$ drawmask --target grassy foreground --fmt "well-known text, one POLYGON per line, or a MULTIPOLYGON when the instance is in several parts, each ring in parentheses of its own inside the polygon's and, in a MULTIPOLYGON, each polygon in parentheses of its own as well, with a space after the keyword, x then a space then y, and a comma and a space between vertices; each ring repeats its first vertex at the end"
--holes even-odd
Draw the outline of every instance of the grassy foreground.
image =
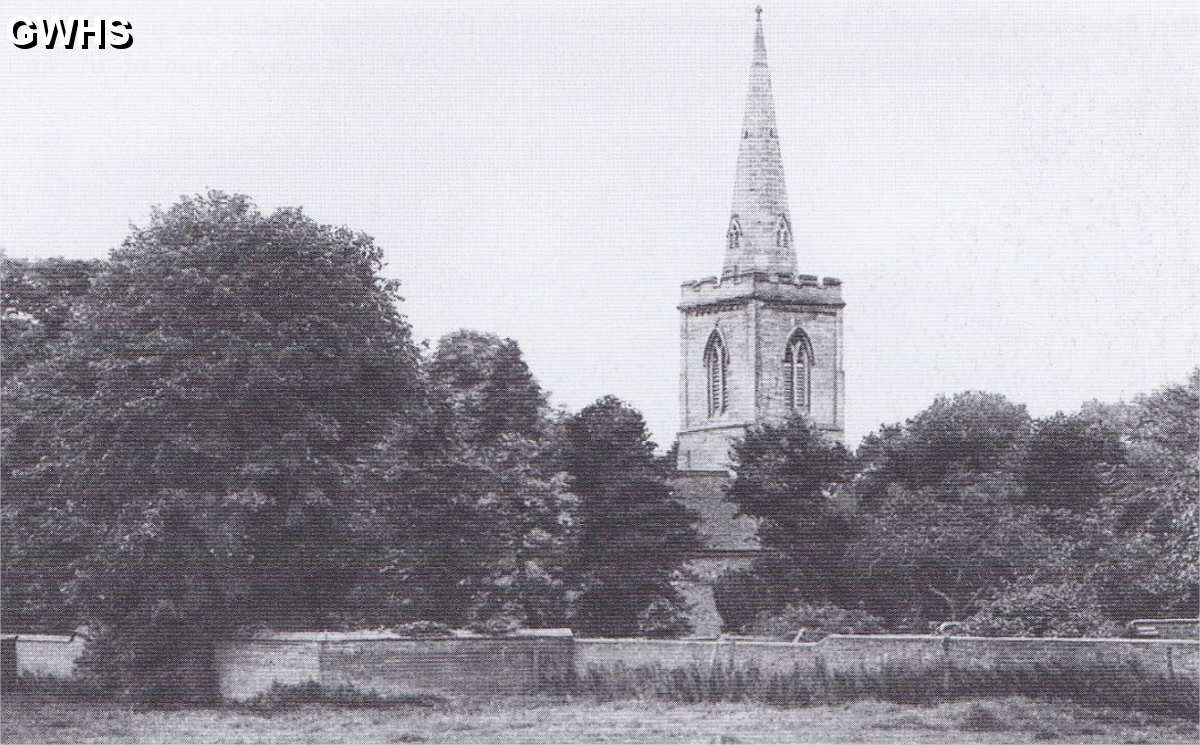
POLYGON ((236 707, 149 710, 108 703, 66 701, 41 694, 6 694, 0 714, 0 739, 5 743, 407 743, 430 742, 536 743, 626 742, 647 743, 876 742, 880 743, 1031 742, 1099 743, 1122 742, 1197 742, 1197 722, 1130 711, 1008 698, 958 702, 927 707, 868 701, 839 705, 780 708, 750 703, 685 704, 639 701, 598 702, 593 699, 511 699, 422 706, 352 707, 313 703, 259 711, 236 707))

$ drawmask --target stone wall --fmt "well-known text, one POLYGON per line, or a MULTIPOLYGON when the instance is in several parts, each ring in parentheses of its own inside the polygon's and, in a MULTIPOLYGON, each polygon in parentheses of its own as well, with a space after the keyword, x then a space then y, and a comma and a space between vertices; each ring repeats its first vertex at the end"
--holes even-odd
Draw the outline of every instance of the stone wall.
MULTIPOLYGON (((1061 677, 1102 688, 1109 678, 1122 684, 1140 678, 1151 692, 1194 691, 1200 680, 1200 642, 1193 640, 1137 639, 1058 639, 864 635, 834 635, 816 643, 790 643, 743 639, 701 640, 574 639, 568 630, 550 630, 505 637, 454 637, 418 639, 378 633, 274 633, 230 640, 218 646, 216 661, 222 695, 228 700, 245 700, 270 690, 273 684, 293 685, 315 683, 331 688, 347 686, 380 694, 505 695, 571 691, 572 682, 640 668, 707 670, 756 669, 765 676, 808 676, 856 681, 884 678, 889 669, 953 694, 958 681, 983 681, 986 688, 970 691, 985 696, 992 680, 1003 686, 992 693, 1032 693, 1061 677)), ((25 676, 72 678, 85 640, 81 636, 19 635, 15 639, 17 672, 25 676)))
POLYGON ((275 684, 294 686, 310 683, 321 683, 321 634, 271 634, 245 639, 236 639, 217 645, 215 663, 222 697, 231 700, 245 700, 268 690, 275 684))
POLYGON ((766 673, 808 668, 819 660, 828 672, 874 673, 889 667, 936 672, 948 667, 962 671, 978 670, 991 671, 1032 667, 1050 670, 1077 667, 1136 669, 1150 675, 1200 679, 1200 642, 1183 640, 952 637, 895 635, 832 635, 816 643, 789 643, 741 639, 706 641, 621 639, 580 639, 575 642, 575 667, 578 675, 586 675, 590 669, 616 665, 632 667, 657 665, 669 669, 694 665, 753 666, 766 673))
POLYGON ((74 677, 76 663, 83 651, 87 639, 82 634, 62 635, 28 634, 18 634, 12 637, 16 655, 16 672, 18 676, 28 676, 45 678, 68 679, 74 677))
POLYGON ((1174 619, 1141 619, 1130 621, 1127 625, 1128 636, 1142 638, 1183 639, 1200 640, 1200 619, 1192 618, 1178 618, 1174 619))
POLYGON ((219 646, 217 664, 221 695, 228 700, 246 700, 271 689, 275 682, 286 686, 314 682, 328 688, 348 687, 385 696, 421 694, 456 695, 510 695, 562 689, 572 675, 572 636, 567 630, 550 630, 503 637, 408 638, 386 633, 278 633, 231 640, 219 646))

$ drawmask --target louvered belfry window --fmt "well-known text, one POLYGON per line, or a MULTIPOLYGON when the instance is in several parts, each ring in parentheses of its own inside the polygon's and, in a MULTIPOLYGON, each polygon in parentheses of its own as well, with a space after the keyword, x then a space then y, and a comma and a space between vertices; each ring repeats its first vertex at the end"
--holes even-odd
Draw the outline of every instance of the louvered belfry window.
POLYGON ((785 399, 792 410, 806 412, 810 411, 812 352, 808 339, 801 330, 796 330, 786 345, 783 363, 783 372, 785 399))
POLYGON ((710 336, 704 352, 704 363, 706 372, 707 390, 708 416, 712 417, 724 412, 727 407, 727 400, 728 354, 724 343, 719 333, 715 331, 710 336))

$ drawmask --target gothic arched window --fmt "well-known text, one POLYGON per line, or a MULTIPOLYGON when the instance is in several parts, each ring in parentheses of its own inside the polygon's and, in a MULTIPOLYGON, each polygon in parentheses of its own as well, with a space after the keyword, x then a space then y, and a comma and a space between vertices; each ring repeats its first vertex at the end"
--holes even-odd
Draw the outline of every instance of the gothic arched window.
POLYGON ((811 371, 814 361, 810 342, 804 332, 797 328, 789 339, 785 349, 783 364, 784 394, 789 408, 795 411, 808 412, 811 407, 811 371))
POLYGON ((735 249, 739 247, 742 232, 736 214, 731 220, 727 232, 727 245, 729 249, 735 249))
POLYGON ((791 241, 791 235, 790 226, 786 216, 782 216, 779 221, 776 232, 776 243, 777 247, 786 248, 790 247, 791 241))
POLYGON ((706 374, 706 383, 708 410, 708 415, 712 417, 724 412, 727 407, 728 352, 719 331, 714 330, 710 336, 704 352, 704 363, 706 374))

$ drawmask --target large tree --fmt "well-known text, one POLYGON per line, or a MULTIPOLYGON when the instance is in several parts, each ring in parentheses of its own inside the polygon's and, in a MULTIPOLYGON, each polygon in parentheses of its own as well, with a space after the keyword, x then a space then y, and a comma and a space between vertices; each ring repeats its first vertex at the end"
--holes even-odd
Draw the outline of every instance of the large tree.
POLYGON ((797 416, 782 422, 753 426, 733 448, 735 477, 728 490, 728 498, 737 505, 739 512, 759 520, 758 538, 768 555, 756 562, 755 571, 773 597, 767 605, 779 605, 792 600, 826 600, 840 597, 845 589, 840 570, 841 557, 850 538, 849 506, 838 495, 852 471, 852 458, 842 445, 826 438, 805 417, 797 416))
POLYGON ((640 412, 618 399, 608 395, 587 406, 565 423, 562 456, 574 492, 579 500, 573 570, 580 593, 575 603, 574 628, 584 634, 614 636, 681 633, 686 630, 682 617, 684 601, 673 584, 690 553, 699 547, 695 514, 673 500, 640 412))
POLYGON ((1014 503, 1013 497, 1021 492, 1013 475, 987 473, 960 484, 955 500, 947 500, 944 489, 927 488, 915 493, 894 485, 888 497, 857 517, 858 536, 844 555, 848 574, 854 578, 858 597, 870 611, 887 619, 894 628, 923 633, 930 621, 959 621, 974 611, 982 601, 1011 581, 1038 569, 1054 549, 1056 542, 1043 527, 1037 511, 1014 503))
POLYGON ((37 260, 13 259, 0 254, 0 372, 5 382, 30 365, 47 359, 55 345, 59 344, 82 299, 90 289, 92 279, 102 271, 104 263, 96 260, 75 260, 56 258, 37 260))
POLYGON ((973 611, 986 597, 1045 554, 1045 535, 1035 510, 1021 506, 1026 492, 1022 474, 1034 425, 1024 407, 994 393, 966 392, 935 399, 930 406, 902 423, 886 426, 866 437, 858 451, 859 470, 850 486, 858 501, 855 538, 844 555, 847 574, 856 580, 858 598, 895 628, 924 632, 929 621, 959 620, 973 611))
POLYGON ((1068 415, 1060 412, 1052 416, 1034 421, 1031 436, 1025 448, 1025 456, 1021 468, 1024 485, 1023 501, 1055 510, 1083 511, 1096 505, 1104 491, 1104 477, 1108 469, 1123 462, 1124 450, 1118 430, 1098 418, 1083 412, 1068 415))
POLYGON ((1088 561, 1103 567, 1101 598, 1109 614, 1121 620, 1142 616, 1193 614, 1200 600, 1200 378, 1200 368, 1194 368, 1185 383, 1169 385, 1117 408, 1116 419, 1126 422, 1122 434, 1127 456, 1111 468, 1105 479, 1105 496, 1092 514, 1088 561))
POLYGON ((567 490, 544 394, 523 361, 518 343, 478 332, 460 331, 443 338, 427 368, 432 384, 418 416, 400 417, 362 463, 355 488, 361 508, 355 514, 378 551, 372 561, 377 570, 355 589, 355 613, 369 622, 433 621, 450 625, 546 627, 565 624, 568 591, 565 573, 575 499, 567 490))
POLYGON ((861 462, 861 472, 855 486, 856 493, 869 503, 886 497, 890 486, 899 486, 911 491, 933 488, 950 500, 956 499, 961 484, 978 474, 1012 472, 1018 467, 1031 431, 1031 420, 1024 406, 1010 402, 1003 395, 980 392, 965 392, 949 397, 938 397, 928 408, 903 423, 886 426, 864 438, 857 454, 861 462))
POLYGON ((440 398, 456 437, 470 444, 492 445, 508 434, 537 440, 546 433, 548 409, 545 395, 526 364, 517 341, 492 334, 463 329, 440 338, 428 371, 433 395, 440 398))
POLYGON ((5 500, 26 511, 71 513, 93 528, 92 543, 74 563, 69 589, 79 613, 117 642, 98 644, 122 682, 150 680, 158 670, 166 687, 178 682, 171 656, 184 639, 203 639, 231 624, 244 622, 307 623, 335 609, 360 566, 354 559, 357 543, 342 515, 348 469, 418 393, 417 354, 397 305, 397 283, 380 278, 381 252, 368 235, 319 224, 295 208, 264 215, 246 197, 210 192, 153 212, 148 226, 134 229, 97 278, 69 323, 69 338, 44 365, 32 366, 5 387, 4 456, 9 466, 5 500))

